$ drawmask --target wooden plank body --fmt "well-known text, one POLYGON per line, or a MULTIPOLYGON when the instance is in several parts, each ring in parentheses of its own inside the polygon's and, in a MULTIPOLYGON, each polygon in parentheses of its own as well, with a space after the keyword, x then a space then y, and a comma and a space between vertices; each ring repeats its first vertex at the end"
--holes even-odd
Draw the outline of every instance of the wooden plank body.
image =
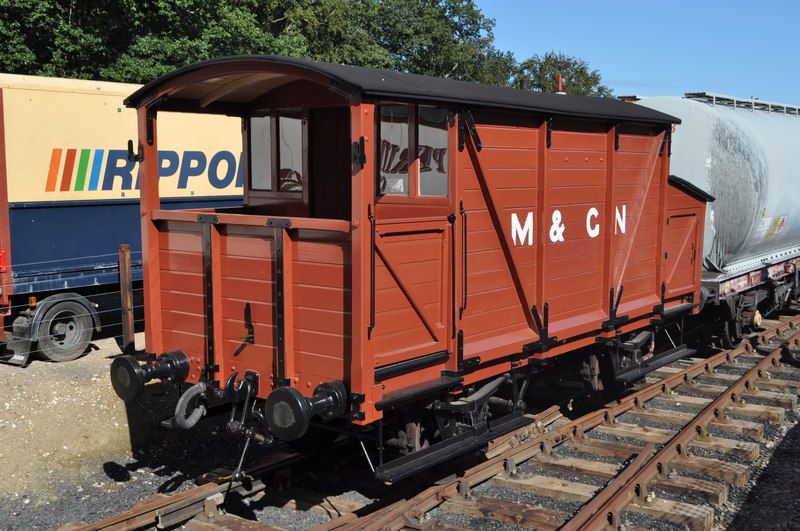
MULTIPOLYGON (((140 173, 148 352, 184 351, 192 362, 188 382, 208 379, 220 386, 234 373, 241 379, 248 370, 259 374, 258 396, 265 399, 276 385, 291 385, 310 397, 321 382, 343 380, 352 394, 363 397, 355 423, 368 424, 383 417, 376 403, 415 384, 438 381, 446 369, 463 377, 465 385, 494 377, 532 358, 550 358, 593 343, 598 336, 647 328, 664 293, 676 303, 699 299, 699 262, 694 251, 701 246, 705 203, 668 184, 669 144, 664 125, 635 125, 517 112, 474 110, 476 137, 459 138, 463 116, 453 111, 447 131, 447 146, 437 148, 448 169, 446 196, 394 196, 377 194, 378 148, 377 101, 363 101, 355 95, 334 97, 317 74, 284 65, 273 73, 303 78, 295 93, 285 87, 273 90, 275 100, 253 99, 252 107, 262 113, 282 108, 303 109, 302 192, 282 206, 279 191, 245 192, 246 201, 263 201, 237 210, 166 211, 159 208, 156 120, 143 105, 139 110, 139 141, 145 154, 140 173), (540 338, 533 315, 549 310, 549 334, 560 341, 553 348, 535 349, 540 338), (338 137, 313 154, 323 128, 306 123, 317 118, 338 137), (363 144, 365 161, 351 155, 330 157, 330 149, 343 149, 347 138, 355 151, 363 144), (325 183, 325 157, 336 163, 325 183), (403 363, 417 364, 411 370, 386 372, 403 363), (603 327, 615 314, 629 319, 603 327), (253 342, 244 340, 252 323, 253 342), (609 295, 621 293, 619 307, 609 295), (283 259, 277 259, 279 233, 283 259), (282 329, 283 357, 278 347, 282 329), (464 371, 470 360, 480 363, 464 371), (284 310, 278 311, 279 292, 284 310)), ((182 90, 197 91, 196 84, 212 76, 240 76, 257 67, 245 61, 240 65, 197 70, 165 83, 159 95, 182 90)), ((421 154, 409 161, 409 187, 419 185, 421 154)), ((223 92, 205 94, 200 112, 224 112, 209 101, 223 92)), ((244 135, 245 172, 250 172, 248 137, 244 135)), ((410 116, 417 117, 417 106, 409 105, 410 116)))

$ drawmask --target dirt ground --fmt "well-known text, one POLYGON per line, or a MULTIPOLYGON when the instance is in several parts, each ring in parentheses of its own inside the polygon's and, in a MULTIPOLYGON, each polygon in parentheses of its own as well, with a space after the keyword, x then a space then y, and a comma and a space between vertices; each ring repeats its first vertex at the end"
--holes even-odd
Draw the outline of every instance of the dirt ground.
POLYGON ((125 406, 114 393, 109 378, 109 367, 114 355, 120 353, 113 339, 99 340, 92 351, 78 360, 57 364, 36 360, 26 368, 0 364, 0 469, 4 470, 0 484, 0 497, 15 497, 42 498, 54 493, 54 486, 79 479, 82 467, 92 463, 102 463, 111 458, 131 451, 131 447, 125 406))

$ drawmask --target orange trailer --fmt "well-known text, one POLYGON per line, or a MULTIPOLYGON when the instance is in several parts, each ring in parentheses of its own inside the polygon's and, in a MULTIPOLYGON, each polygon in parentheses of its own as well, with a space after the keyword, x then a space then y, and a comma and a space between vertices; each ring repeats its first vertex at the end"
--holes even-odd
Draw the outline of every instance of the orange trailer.
POLYGON ((669 173, 670 131, 677 118, 613 99, 546 94, 387 71, 279 57, 255 56, 223 58, 187 66, 151 82, 124 101, 139 112, 138 148, 130 154, 141 159, 141 206, 148 361, 119 357, 112 366, 112 383, 122 399, 133 400, 152 377, 192 383, 177 405, 176 422, 191 428, 206 410, 188 404, 232 402, 232 428, 263 442, 275 437, 290 441, 330 426, 376 442, 368 452, 381 479, 396 480, 470 450, 525 423, 524 398, 530 377, 544 367, 569 368, 591 388, 628 385, 653 369, 692 353, 676 335, 667 349, 654 340, 700 302, 698 249, 702 242, 707 194, 669 173), (163 210, 158 195, 158 114, 161 110, 241 116, 245 174, 244 205, 213 210, 163 210), (253 418, 263 420, 269 431, 257 436, 253 418))

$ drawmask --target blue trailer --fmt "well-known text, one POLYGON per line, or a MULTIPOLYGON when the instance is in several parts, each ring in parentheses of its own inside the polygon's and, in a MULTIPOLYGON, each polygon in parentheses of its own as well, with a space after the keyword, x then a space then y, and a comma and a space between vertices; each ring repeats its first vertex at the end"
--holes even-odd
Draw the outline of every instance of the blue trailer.
MULTIPOLYGON (((141 262, 138 193, 138 165, 127 149, 127 140, 136 137, 136 115, 122 106, 122 99, 136 90, 138 85, 0 74, 0 313, 5 323, 0 361, 26 366, 35 356, 53 361, 73 360, 86 352, 93 335, 102 330, 105 336, 115 336, 120 326, 118 245, 130 244, 136 320, 141 320, 141 262)), ((163 126, 192 138, 186 145, 164 145, 159 152, 160 184, 165 208, 225 207, 241 204, 243 168, 241 162, 241 125, 239 119, 167 113, 160 117, 163 126)))

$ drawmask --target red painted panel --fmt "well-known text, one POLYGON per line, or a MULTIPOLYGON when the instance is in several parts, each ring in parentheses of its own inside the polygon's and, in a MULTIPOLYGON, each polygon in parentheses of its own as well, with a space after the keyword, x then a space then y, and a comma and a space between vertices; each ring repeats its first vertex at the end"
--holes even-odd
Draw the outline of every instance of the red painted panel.
POLYGON ((391 225, 378 235, 382 254, 376 258, 375 281, 375 327, 372 335, 375 355, 380 365, 412 358, 439 350, 448 336, 445 327, 445 308, 443 304, 443 284, 445 273, 446 232, 437 227, 398 227, 391 225))
POLYGON ((163 347, 166 351, 177 350, 187 353, 191 361, 190 381, 197 381, 205 354, 206 338, 204 287, 202 268, 201 239, 196 224, 171 222, 160 225, 158 235, 161 297, 159 326, 163 335, 163 347))
MULTIPOLYGON (((300 381, 317 382, 343 378, 345 364, 351 353, 351 288, 350 247, 348 239, 339 236, 332 238, 328 235, 301 232, 295 241, 293 267, 293 309, 295 366, 300 381)), ((309 387, 301 390, 305 392, 314 391, 309 387)))
POLYGON ((547 165, 544 176, 545 189, 544 193, 545 203, 540 213, 541 225, 540 232, 544 247, 542 304, 549 304, 551 323, 556 326, 559 320, 574 317, 577 309, 585 314, 602 310, 606 298, 603 294, 604 273, 603 260, 588 260, 584 257, 603 255, 605 239, 609 237, 606 217, 607 155, 607 134, 605 130, 574 124, 562 124, 563 130, 555 123, 552 138, 552 146, 547 155, 547 165), (582 268, 563 268, 564 261, 578 261, 582 268))

